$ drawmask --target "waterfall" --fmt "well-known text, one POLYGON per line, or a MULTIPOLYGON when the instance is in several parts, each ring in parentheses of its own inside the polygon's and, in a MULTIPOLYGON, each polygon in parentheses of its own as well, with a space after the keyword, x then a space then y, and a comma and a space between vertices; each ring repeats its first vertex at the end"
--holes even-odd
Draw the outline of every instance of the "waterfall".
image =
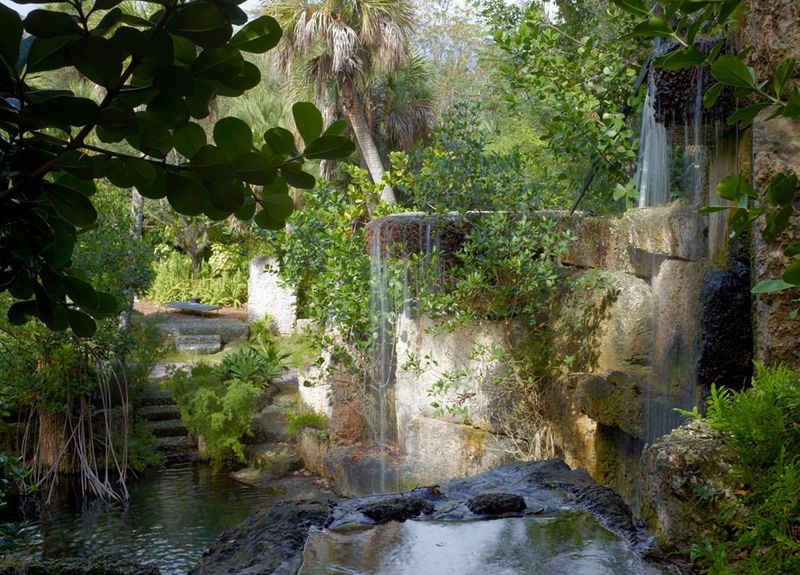
POLYGON ((431 270, 432 255, 438 244, 438 238, 433 237, 434 220, 419 213, 406 213, 382 218, 371 223, 368 228, 368 245, 371 267, 371 288, 370 317, 372 338, 371 349, 371 364, 368 377, 369 394, 367 421, 373 441, 378 451, 381 464, 379 483, 375 490, 385 494, 398 486, 391 485, 388 463, 396 451, 395 444, 397 437, 394 409, 394 380, 396 365, 396 347, 397 325, 400 315, 411 313, 411 302, 415 294, 430 287, 424 279, 431 270), (415 280, 414 285, 410 286, 412 273, 415 280))
POLYGON ((702 401, 702 391, 698 386, 697 370, 702 344, 702 308, 699 296, 704 275, 724 250, 726 221, 724 212, 709 218, 695 215, 700 207, 721 203, 714 190, 721 177, 732 172, 729 151, 723 151, 724 139, 716 112, 703 109, 703 95, 712 80, 701 67, 677 72, 651 71, 642 119, 641 136, 642 140, 635 179, 638 191, 640 208, 662 210, 702 218, 691 233, 680 240, 695 248, 696 257, 686 260, 651 256, 649 279, 654 297, 653 351, 650 360, 653 376, 644 386, 644 442, 649 443, 680 425, 685 420, 674 408, 690 410, 702 401), (673 198, 681 202, 667 208, 673 198))
POLYGON ((641 142, 634 181, 639 194, 639 207, 643 207, 668 204, 670 197, 670 146, 665 125, 657 120, 655 110, 655 82, 649 81, 643 110, 641 130, 641 142))

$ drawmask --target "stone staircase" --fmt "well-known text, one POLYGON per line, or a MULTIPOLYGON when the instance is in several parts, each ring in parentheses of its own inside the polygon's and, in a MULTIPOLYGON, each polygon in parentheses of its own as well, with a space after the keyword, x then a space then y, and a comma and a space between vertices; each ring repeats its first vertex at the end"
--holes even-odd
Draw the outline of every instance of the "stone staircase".
POLYGON ((196 456, 196 440, 189 436, 185 425, 181 419, 178 407, 170 393, 156 385, 151 385, 144 392, 140 398, 140 406, 136 412, 136 416, 155 437, 155 447, 164 454, 170 460, 190 459, 196 456))
POLYGON ((232 477, 244 483, 257 486, 264 486, 303 467, 302 459, 295 446, 295 440, 288 430, 288 421, 286 409, 295 405, 299 396, 296 370, 291 370, 277 383, 279 391, 272 399, 271 404, 262 408, 257 416, 253 418, 252 425, 253 435, 245 440, 248 444, 244 450, 248 460, 248 467, 232 473, 232 477))

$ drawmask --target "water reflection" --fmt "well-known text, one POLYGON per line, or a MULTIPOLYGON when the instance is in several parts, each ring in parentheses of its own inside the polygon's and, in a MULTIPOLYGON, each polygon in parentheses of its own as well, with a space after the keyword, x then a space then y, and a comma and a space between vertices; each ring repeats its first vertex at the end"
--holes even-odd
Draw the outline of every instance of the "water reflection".
POLYGON ((148 475, 130 486, 131 500, 127 507, 94 503, 83 509, 78 501, 68 502, 37 522, 39 528, 25 547, 28 555, 50 558, 107 554, 129 560, 158 566, 164 575, 185 574, 223 531, 241 522, 248 513, 282 499, 303 495, 305 484, 284 482, 272 489, 256 489, 231 480, 225 473, 213 474, 206 465, 185 463, 173 465, 162 471, 148 475))
POLYGON ((631 575, 656 574, 660 571, 644 564, 625 542, 601 527, 591 515, 581 512, 573 512, 547 517, 533 516, 486 521, 442 522, 432 521, 411 521, 404 523, 393 523, 365 530, 338 532, 323 531, 312 535, 306 547, 301 575, 345 574, 418 575, 437 575, 451 573, 462 575, 504 575, 568 573, 572 575, 631 575))

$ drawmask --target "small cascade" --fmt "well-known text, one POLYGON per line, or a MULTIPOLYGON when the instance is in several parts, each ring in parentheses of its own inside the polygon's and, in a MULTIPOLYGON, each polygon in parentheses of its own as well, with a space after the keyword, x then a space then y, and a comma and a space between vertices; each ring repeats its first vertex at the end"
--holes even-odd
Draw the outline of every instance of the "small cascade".
MULTIPOLYGON (((722 107, 705 110, 702 97, 714 80, 701 67, 675 72, 653 69, 650 73, 642 120, 641 135, 642 142, 635 180, 639 194, 639 207, 681 212, 691 217, 703 206, 722 203, 716 195, 715 188, 720 179, 733 171, 730 150, 724 149, 726 140, 721 123, 728 105, 727 94, 721 99, 722 107)), ((695 247, 697 256, 689 260, 679 260, 651 255, 649 278, 654 298, 653 352, 650 361, 653 377, 644 387, 644 442, 649 443, 683 423, 684 419, 674 408, 690 409, 701 403, 703 391, 698 384, 697 369, 702 347, 703 312, 700 296, 704 275, 724 253, 726 217, 723 213, 711 218, 703 218, 692 237, 681 238, 683 242, 695 247)), ((707 42, 699 47, 706 52, 714 46, 707 42)), ((656 52, 663 53, 672 48, 668 46, 656 52)))
POLYGON ((372 361, 369 385, 367 423, 374 443, 379 451, 381 466, 378 489, 385 493, 398 486, 389 485, 388 461, 395 452, 397 437, 394 410, 394 377, 396 365, 396 331, 398 319, 402 313, 409 314, 413 295, 423 289, 424 278, 431 269, 432 254, 437 250, 438 238, 433 235, 434 219, 418 213, 405 213, 378 220, 370 224, 366 233, 371 265, 371 295, 370 310, 372 341, 371 351, 372 361))
POLYGON ((655 83, 649 82, 643 112, 641 130, 641 144, 634 181, 639 194, 639 207, 663 205, 670 201, 670 146, 665 125, 656 118, 655 107, 655 83))

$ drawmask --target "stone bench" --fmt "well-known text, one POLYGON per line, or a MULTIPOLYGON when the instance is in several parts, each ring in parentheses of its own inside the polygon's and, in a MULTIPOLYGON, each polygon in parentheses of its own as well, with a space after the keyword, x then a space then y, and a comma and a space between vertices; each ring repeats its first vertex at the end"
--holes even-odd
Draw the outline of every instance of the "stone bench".
POLYGON ((172 301, 164 304, 165 307, 177 310, 181 312, 201 315, 205 315, 212 312, 216 312, 223 307, 221 306, 189 302, 172 301))

